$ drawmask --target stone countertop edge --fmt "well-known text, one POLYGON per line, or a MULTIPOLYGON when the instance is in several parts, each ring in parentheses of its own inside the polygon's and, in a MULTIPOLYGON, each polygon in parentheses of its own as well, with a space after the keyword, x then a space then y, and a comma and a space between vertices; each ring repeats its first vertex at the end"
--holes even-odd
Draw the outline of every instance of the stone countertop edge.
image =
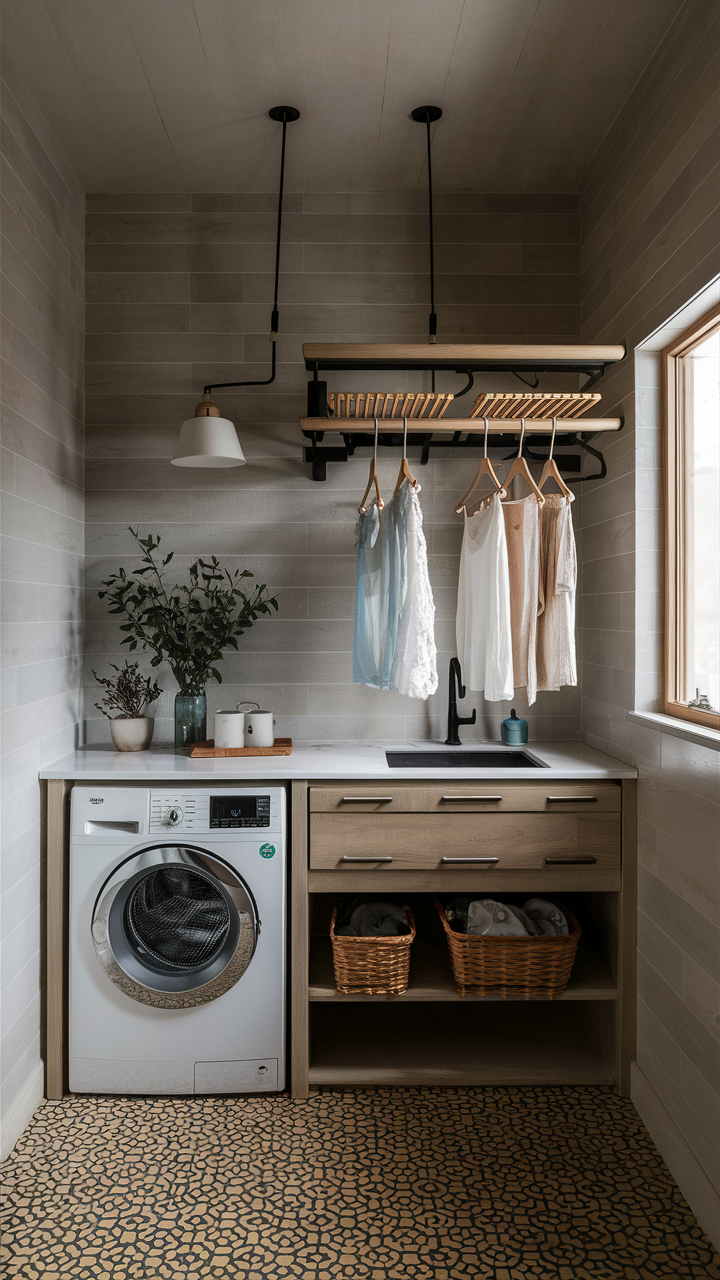
POLYGON ((291 756, 211 758, 193 759, 167 745, 141 752, 119 752, 109 745, 88 746, 66 755, 38 771, 41 780, 157 782, 204 781, 208 783, 227 781, 237 782, 278 781, 297 779, 318 780, 449 781, 532 780, 636 779, 637 769, 578 741, 529 742, 526 748, 509 748, 492 741, 465 744, 460 750, 524 750, 543 763, 541 768, 390 768, 385 761, 385 751, 434 751, 459 750, 434 742, 382 742, 324 742, 295 744, 291 756))

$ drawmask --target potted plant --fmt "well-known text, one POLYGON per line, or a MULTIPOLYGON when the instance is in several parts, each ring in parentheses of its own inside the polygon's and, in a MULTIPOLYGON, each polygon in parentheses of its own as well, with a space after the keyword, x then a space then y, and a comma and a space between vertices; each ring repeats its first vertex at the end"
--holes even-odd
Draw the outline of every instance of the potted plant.
POLYGON ((94 705, 110 719, 111 737, 117 749, 123 751, 140 751, 148 748, 153 737, 154 719, 144 715, 146 708, 160 696, 162 690, 156 681, 141 675, 137 661, 131 664, 126 660, 123 668, 110 664, 117 674, 113 677, 101 677, 93 669, 92 673, 105 692, 105 697, 94 705), (110 711, 118 711, 118 715, 112 716, 110 711))
POLYGON ((141 538, 137 530, 129 529, 143 553, 141 565, 128 573, 123 567, 104 581, 99 596, 108 600, 110 614, 124 615, 127 620, 119 629, 127 633, 122 642, 134 651, 139 644, 153 653, 152 667, 166 659, 180 687, 175 699, 175 745, 179 748, 205 739, 207 710, 205 686, 211 675, 220 683, 223 678, 215 664, 221 661, 226 648, 238 648, 237 639, 261 615, 278 609, 277 599, 268 596, 265 584, 257 585, 248 596, 239 583, 254 576, 249 570, 222 570, 216 557, 196 561, 189 567, 189 585, 165 586, 164 572, 174 553, 156 559, 155 554, 160 544, 160 536, 141 538))

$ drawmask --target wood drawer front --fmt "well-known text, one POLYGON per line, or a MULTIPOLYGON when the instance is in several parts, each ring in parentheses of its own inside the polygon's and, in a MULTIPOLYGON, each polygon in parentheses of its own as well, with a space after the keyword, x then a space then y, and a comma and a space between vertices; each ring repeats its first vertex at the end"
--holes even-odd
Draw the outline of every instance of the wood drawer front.
POLYGON ((501 869, 578 868, 615 869, 620 867, 621 832, 619 815, 604 814, 588 816, 577 814, 490 814, 480 817, 468 813, 411 815, 367 813, 362 816, 322 813, 312 813, 310 821, 310 868, 320 870, 408 870, 501 869), (463 862, 443 862, 443 858, 463 858, 463 862), (469 861, 482 858, 488 862, 469 861))
POLYGON ((310 813, 364 814, 379 813, 457 813, 468 812, 619 813, 621 806, 621 787, 612 781, 599 783, 535 781, 531 783, 502 781, 462 782, 455 780, 443 784, 397 785, 375 782, 328 787, 311 787, 309 794, 310 813))

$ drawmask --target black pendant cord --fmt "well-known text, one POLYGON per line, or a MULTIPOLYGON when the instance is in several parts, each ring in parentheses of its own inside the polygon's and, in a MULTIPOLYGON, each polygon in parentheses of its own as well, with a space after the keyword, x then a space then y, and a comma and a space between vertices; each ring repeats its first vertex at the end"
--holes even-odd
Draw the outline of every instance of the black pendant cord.
POLYGON ((297 120, 301 114, 295 108, 284 106, 272 108, 268 113, 271 119, 282 121, 282 133, 281 160, 277 219, 273 309, 271 317, 270 341, 271 345, 271 374, 269 379, 211 384, 204 387, 204 395, 209 395, 213 390, 234 387, 269 385, 274 382, 276 375, 276 357, 279 320, 278 300, 282 220, 285 168, 286 133, 287 123, 297 120))
MULTIPOLYGON (((425 106, 412 111, 411 116, 417 123, 426 123, 427 141, 428 188, 429 234, 430 299, 430 306, 428 340, 430 344, 436 344, 437 324, 437 316, 435 308, 433 198, 431 138, 430 124, 442 117, 442 110, 435 106, 425 106)), ((431 390, 435 392, 435 370, 431 369, 431 390)))
MULTIPOLYGON (((434 253, 433 202, 432 165, 430 118, 429 113, 426 120, 427 130, 428 193, 429 241, 430 291, 429 340, 431 344, 436 343, 437 325, 437 315, 435 309, 434 253)), ((434 369, 433 372, 433 391, 434 389, 434 369)))

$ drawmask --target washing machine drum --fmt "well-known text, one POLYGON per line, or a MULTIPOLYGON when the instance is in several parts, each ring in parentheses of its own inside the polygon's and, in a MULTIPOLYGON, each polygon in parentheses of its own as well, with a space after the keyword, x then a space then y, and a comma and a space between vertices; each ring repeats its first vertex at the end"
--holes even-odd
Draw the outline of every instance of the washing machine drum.
POLYGON ((254 901, 242 878, 224 861, 201 849, 162 846, 146 849, 125 861, 103 885, 93 911, 92 934, 96 953, 109 979, 130 998, 156 1007, 173 1008, 193 1007, 213 1001, 233 986, 244 974, 254 954, 259 928, 254 901))

